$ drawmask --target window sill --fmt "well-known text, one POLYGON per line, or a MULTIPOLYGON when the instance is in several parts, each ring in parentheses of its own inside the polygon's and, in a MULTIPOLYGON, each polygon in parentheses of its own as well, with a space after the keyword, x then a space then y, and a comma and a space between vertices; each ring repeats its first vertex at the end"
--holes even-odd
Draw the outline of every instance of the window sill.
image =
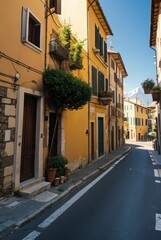
POLYGON ((108 67, 108 65, 99 54, 96 54, 96 56, 100 61, 104 67, 108 67))
POLYGON ((23 45, 25 45, 29 47, 35 51, 39 53, 43 52, 41 51, 43 50, 30 42, 26 40, 21 42, 25 44, 23 45))

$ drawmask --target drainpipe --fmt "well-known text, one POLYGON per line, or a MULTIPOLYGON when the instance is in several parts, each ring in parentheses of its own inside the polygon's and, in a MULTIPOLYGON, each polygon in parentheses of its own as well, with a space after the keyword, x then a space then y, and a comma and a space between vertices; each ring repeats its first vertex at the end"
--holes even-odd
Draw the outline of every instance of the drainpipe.
POLYGON ((47 39, 48 25, 48 15, 47 17, 48 13, 48 0, 46 0, 45 13, 45 20, 46 18, 45 27, 45 54, 44 59, 45 57, 44 64, 44 71, 46 69, 47 59, 47 39))
MULTIPOLYGON (((98 0, 93 0, 89 5, 87 8, 87 40, 88 38, 87 45, 87 49, 88 55, 87 53, 88 61, 88 83, 90 87, 90 53, 89 55, 90 47, 90 35, 89 31, 90 27, 90 18, 89 9, 95 1, 96 1, 98 0)), ((90 119, 90 100, 88 103, 88 165, 91 161, 91 138, 90 140, 91 136, 91 132, 90 119)))

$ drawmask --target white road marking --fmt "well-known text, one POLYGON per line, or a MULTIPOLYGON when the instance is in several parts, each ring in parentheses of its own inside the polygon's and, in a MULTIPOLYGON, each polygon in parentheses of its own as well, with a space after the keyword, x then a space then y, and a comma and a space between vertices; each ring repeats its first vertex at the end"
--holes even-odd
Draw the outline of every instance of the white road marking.
POLYGON ((117 161, 113 164, 116 165, 121 161, 121 159, 117 161))
POLYGON ((40 234, 40 232, 34 231, 32 232, 23 239, 21 240, 33 240, 37 238, 40 234))
POLYGON ((161 181, 157 180, 154 181, 157 183, 161 183, 161 181))
POLYGON ((154 175, 155 177, 159 177, 159 174, 157 169, 154 169, 154 175))
POLYGON ((156 163, 154 162, 151 163, 154 165, 156 165, 156 163))
POLYGON ((156 219, 155 226, 155 230, 160 231, 161 231, 161 214, 156 213, 156 219))
POLYGON ((91 188, 100 180, 115 167, 113 166, 112 166, 108 169, 104 172, 104 173, 97 177, 94 181, 89 184, 84 188, 81 190, 74 196, 58 209, 46 219, 40 224, 39 223, 38 227, 41 228, 45 229, 46 228, 52 223, 60 216, 70 207, 81 197, 91 188))

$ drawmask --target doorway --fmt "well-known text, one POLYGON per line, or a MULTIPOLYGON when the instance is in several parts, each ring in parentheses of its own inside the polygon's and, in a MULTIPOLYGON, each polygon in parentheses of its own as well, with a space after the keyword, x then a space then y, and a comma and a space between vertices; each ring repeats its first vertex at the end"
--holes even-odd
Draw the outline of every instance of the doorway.
POLYGON ((94 151, 94 122, 91 122, 91 160, 94 160, 94 154, 95 156, 94 151))
MULTIPOLYGON (((60 123, 60 114, 58 120, 58 121, 56 129, 56 131, 53 144, 51 151, 51 156, 55 156, 59 155, 60 150, 59 148, 59 144, 60 140, 59 142, 60 136, 59 137, 60 133, 59 129, 60 123)), ((49 124, 49 150, 51 146, 51 144, 53 133, 54 128, 56 120, 56 113, 52 112, 50 113, 49 124)))
POLYGON ((98 117, 98 157, 102 157, 100 156, 104 155, 104 122, 102 117, 98 117))
POLYGON ((24 108, 23 121, 22 140, 21 161, 20 180, 21 182, 29 179, 34 177, 35 169, 35 152, 36 132, 36 122, 37 102, 37 97, 31 95, 25 94, 24 99, 24 108))

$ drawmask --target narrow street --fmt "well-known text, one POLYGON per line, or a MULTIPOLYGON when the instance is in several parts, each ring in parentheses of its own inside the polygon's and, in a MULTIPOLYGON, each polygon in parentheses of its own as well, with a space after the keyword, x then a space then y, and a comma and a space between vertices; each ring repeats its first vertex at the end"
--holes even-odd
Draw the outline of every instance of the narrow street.
POLYGON ((64 200, 57 208, 49 209, 37 219, 33 220, 7 237, 6 239, 18 240, 21 239, 36 239, 77 240, 108 240, 161 240, 161 186, 159 166, 154 163, 150 153, 145 145, 145 147, 141 145, 135 145, 134 150, 130 153, 122 160, 114 164, 101 175, 69 198, 64 200))

